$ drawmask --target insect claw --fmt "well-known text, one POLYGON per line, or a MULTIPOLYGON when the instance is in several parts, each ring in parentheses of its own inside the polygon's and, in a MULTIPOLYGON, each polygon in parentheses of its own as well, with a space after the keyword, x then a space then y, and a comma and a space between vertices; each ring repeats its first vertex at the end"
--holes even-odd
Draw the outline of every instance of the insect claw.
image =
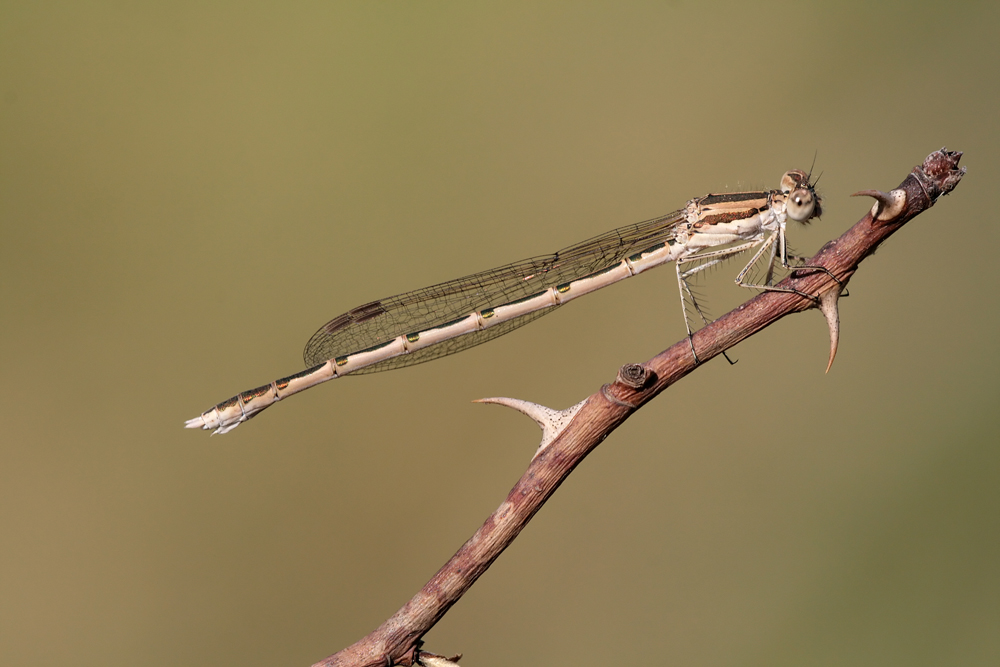
POLYGON ((689 343, 692 353, 695 364, 698 365, 701 363, 695 350, 693 342, 693 334, 689 333, 688 337, 689 343))

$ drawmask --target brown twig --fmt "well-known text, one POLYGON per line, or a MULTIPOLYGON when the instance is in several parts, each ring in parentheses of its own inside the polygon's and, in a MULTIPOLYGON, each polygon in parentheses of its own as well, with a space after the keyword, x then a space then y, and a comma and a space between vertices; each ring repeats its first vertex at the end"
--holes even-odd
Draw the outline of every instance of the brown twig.
MULTIPOLYGON (((696 333, 691 341, 678 342, 640 367, 624 367, 617 380, 589 397, 567 421, 542 447, 500 507, 410 601, 369 635, 313 667, 410 665, 423 661, 428 664, 448 664, 448 660, 420 651, 421 638, 440 620, 513 540, 583 458, 641 406, 700 365, 692 355, 692 343, 701 364, 789 314, 819 307, 830 323, 832 365, 839 329, 836 305, 842 291, 864 259, 903 224, 934 204, 939 197, 952 191, 967 170, 957 167, 963 153, 941 150, 930 154, 921 166, 915 167, 899 187, 889 193, 872 190, 855 193, 876 198, 872 211, 839 238, 826 244, 808 263, 809 268, 794 271, 778 285, 796 292, 764 292, 696 333), (818 295, 815 301, 800 294, 818 295)), ((536 421, 541 411, 531 411, 536 421)))

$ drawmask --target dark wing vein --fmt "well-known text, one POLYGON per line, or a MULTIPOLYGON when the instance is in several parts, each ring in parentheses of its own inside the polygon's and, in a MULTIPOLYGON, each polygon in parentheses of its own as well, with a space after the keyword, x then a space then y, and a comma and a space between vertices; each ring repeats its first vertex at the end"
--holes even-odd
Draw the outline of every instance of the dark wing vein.
MULTIPOLYGON (((535 294, 555 285, 566 283, 620 262, 623 258, 666 239, 683 218, 683 211, 677 211, 668 215, 613 230, 548 255, 536 257, 417 290, 378 300, 358 307, 333 319, 318 330, 308 341, 303 354, 307 368, 322 363, 329 359, 359 351, 402 335, 436 327, 474 312, 497 306, 535 294)), ((429 361, 491 340, 552 311, 554 307, 540 310, 476 332, 465 335, 355 371, 359 373, 378 372, 429 361)))

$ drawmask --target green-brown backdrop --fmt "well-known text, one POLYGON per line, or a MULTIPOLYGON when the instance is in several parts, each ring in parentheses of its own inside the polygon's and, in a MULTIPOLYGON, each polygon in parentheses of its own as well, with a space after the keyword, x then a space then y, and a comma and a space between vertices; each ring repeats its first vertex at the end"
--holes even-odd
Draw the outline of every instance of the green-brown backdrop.
MULTIPOLYGON (((796 249, 808 255, 859 219, 871 202, 848 198, 857 189, 894 187, 926 154, 943 146, 965 151, 969 173, 956 191, 897 235, 863 266, 842 306, 843 340, 838 361, 826 376, 827 333, 816 311, 787 319, 733 350, 736 367, 715 359, 637 414, 584 462, 492 569, 427 637, 430 650, 465 653, 468 665, 1000 665, 1000 336, 997 215, 1000 19, 998 3, 392 2, 345 3, 7 2, 0 14, 0 665, 307 665, 359 639, 407 600, 500 503, 534 452, 538 429, 511 411, 469 403, 480 396, 507 395, 564 408, 599 388, 624 363, 646 360, 684 335, 673 276, 666 268, 602 291, 489 345, 429 365, 333 382, 287 402, 223 438, 181 429, 182 422, 236 392, 302 369, 300 348, 320 324, 355 305, 569 245, 600 232, 665 213, 706 192, 774 187, 786 169, 816 166, 826 211, 821 222, 789 232, 796 249)), ((732 262, 710 276, 703 288, 717 316, 750 295, 731 286, 732 262)))

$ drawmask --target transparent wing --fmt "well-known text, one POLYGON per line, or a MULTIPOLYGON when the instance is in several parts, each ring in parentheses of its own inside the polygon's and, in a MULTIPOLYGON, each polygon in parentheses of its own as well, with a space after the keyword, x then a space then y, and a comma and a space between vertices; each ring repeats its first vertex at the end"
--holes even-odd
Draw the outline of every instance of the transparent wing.
MULTIPOLYGON (((403 334, 420 331, 446 323, 473 312, 500 305, 535 294, 552 286, 565 283, 618 263, 626 256, 645 249, 671 236, 679 223, 684 219, 682 210, 664 216, 613 230, 548 255, 533 258, 362 305, 328 322, 313 335, 306 345, 303 355, 307 368, 384 342, 403 334)), ((360 374, 393 369, 428 361, 472 347, 497 337, 553 311, 554 307, 533 312, 486 329, 468 334, 355 371, 360 374)))

